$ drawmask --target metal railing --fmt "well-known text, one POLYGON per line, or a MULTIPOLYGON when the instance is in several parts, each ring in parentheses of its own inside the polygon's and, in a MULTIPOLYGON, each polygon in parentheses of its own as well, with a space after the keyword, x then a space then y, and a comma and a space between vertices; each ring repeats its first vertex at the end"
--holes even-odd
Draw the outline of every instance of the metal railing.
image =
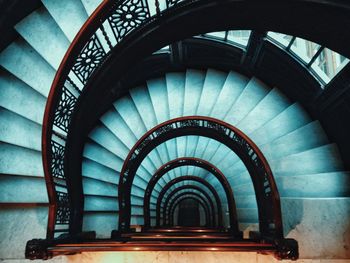
MULTIPOLYGON (((56 233, 68 233, 71 215, 71 208, 69 200, 68 188, 69 188, 65 172, 65 159, 66 143, 70 125, 77 101, 82 92, 89 82, 96 70, 102 65, 113 49, 117 45, 129 34, 134 30, 147 22, 160 16, 160 4, 158 0, 154 1, 151 7, 149 2, 145 0, 105 0, 95 11, 85 23, 73 41, 65 55, 57 72, 51 87, 45 110, 42 133, 42 145, 43 163, 49 199, 49 215, 47 233, 47 238, 54 238, 56 233), (156 11, 155 13, 150 11, 150 7, 156 11)), ((167 0, 165 8, 171 7, 181 1, 167 0)))

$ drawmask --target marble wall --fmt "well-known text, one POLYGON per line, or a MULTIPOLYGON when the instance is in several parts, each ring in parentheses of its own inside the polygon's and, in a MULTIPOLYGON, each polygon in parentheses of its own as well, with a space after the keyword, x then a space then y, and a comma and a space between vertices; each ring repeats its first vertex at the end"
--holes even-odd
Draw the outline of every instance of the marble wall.
MULTIPOLYGON (((350 262, 350 198, 332 198, 314 199, 282 198, 282 207, 285 235, 290 238, 294 238, 298 241, 301 259, 297 262, 337 263, 350 262)), ((136 262, 149 263, 172 263, 201 262, 209 263, 242 262, 247 263, 254 262, 259 263, 276 262, 273 257, 254 253, 211 252, 110 252, 84 253, 78 255, 54 258, 48 262, 70 263, 81 262, 104 262, 132 263, 136 262)), ((8 211, 0 210, 0 232, 1 236, 0 247, 0 258, 5 260, 1 262, 24 262, 24 246, 26 241, 35 237, 44 238, 47 219, 45 208, 36 208, 26 212, 19 210, 8 211)))

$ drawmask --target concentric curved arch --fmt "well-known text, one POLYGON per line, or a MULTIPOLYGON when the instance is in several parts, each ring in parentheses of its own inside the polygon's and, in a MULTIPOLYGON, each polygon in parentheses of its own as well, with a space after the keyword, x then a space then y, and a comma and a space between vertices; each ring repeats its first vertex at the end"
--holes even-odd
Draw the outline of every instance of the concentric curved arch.
MULTIPOLYGON (((165 194, 171 187, 180 182, 187 181, 194 181, 199 183, 205 186, 211 192, 214 197, 217 204, 217 208, 218 214, 219 215, 222 215, 222 209, 221 202, 219 196, 214 187, 207 182, 207 181, 202 178, 195 176, 181 176, 173 179, 166 184, 161 191, 157 199, 156 210, 156 226, 159 228, 160 224, 161 204, 165 194)), ((222 226, 222 217, 218 216, 218 224, 222 226)))
MULTIPOLYGON (((170 218, 168 217, 167 216, 167 211, 169 207, 169 203, 172 199, 173 197, 176 198, 176 196, 180 191, 185 190, 195 190, 202 194, 204 196, 205 196, 208 201, 212 211, 215 211, 214 206, 214 204, 211 198, 207 192, 206 192, 200 187, 196 185, 183 185, 173 190, 167 197, 164 203, 163 210, 163 225, 165 220, 165 224, 170 223, 166 220, 170 218)), ((216 221, 216 217, 214 217, 213 225, 215 225, 216 221)), ((220 226, 217 224, 218 227, 223 227, 221 226, 220 226)), ((220 216, 218 213, 218 217, 220 216)))
MULTIPOLYGON (((120 215, 119 218, 119 231, 124 232, 130 231, 131 205, 131 201, 130 197, 132 184, 138 168, 146 156, 156 147, 167 140, 178 137, 192 135, 202 136, 214 139, 224 144, 238 155, 245 165, 249 173, 253 183, 257 201, 259 220, 259 228, 261 233, 279 238, 283 238, 283 232, 279 194, 270 168, 265 158, 259 149, 252 140, 241 131, 235 127, 222 121, 213 118, 200 116, 187 116, 173 119, 160 124, 150 130, 140 138, 129 153, 125 161, 121 172, 118 186, 120 215)), ((231 226, 232 233, 239 234, 238 224, 231 226)))
POLYGON ((144 203, 143 207, 144 211, 144 225, 146 228, 150 226, 150 205, 151 195, 154 188, 162 176, 173 169, 183 166, 191 166, 200 167, 206 170, 210 173, 214 175, 218 180, 224 189, 228 205, 229 211, 229 221, 231 226, 237 223, 235 221, 236 210, 233 192, 229 182, 222 172, 215 166, 209 162, 199 158, 189 157, 182 157, 170 161, 165 164, 158 169, 154 174, 150 180, 147 186, 144 197, 144 203))
POLYGON ((174 221, 173 223, 175 209, 177 205, 179 205, 182 201, 190 199, 197 201, 203 208, 205 213, 205 219, 206 217, 205 223, 206 221, 206 226, 210 226, 209 227, 213 225, 212 222, 214 215, 209 213, 211 212, 210 211, 208 206, 204 201, 201 196, 195 193, 189 192, 185 195, 187 196, 181 196, 175 200, 170 205, 170 212, 168 215, 169 220, 170 222, 170 226, 174 226, 174 221))

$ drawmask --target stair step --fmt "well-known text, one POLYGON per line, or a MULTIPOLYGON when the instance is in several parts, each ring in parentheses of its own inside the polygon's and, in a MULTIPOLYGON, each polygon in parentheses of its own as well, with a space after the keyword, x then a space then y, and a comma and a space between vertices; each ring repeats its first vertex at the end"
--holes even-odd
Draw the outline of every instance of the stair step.
MULTIPOLYGON (((350 193, 349 180, 350 182, 350 176, 349 172, 326 172, 324 173, 293 175, 275 174, 275 179, 279 193, 281 197, 290 197, 307 198, 312 197, 316 198, 331 197, 348 197, 350 193)), ((235 185, 235 194, 244 198, 242 195, 254 195, 254 189, 250 182, 245 184, 235 185)))
POLYGON ((1 122, 0 131, 0 141, 1 141, 15 145, 34 150, 39 151, 41 150, 41 133, 42 127, 38 124, 27 119, 21 116, 0 107, 0 124, 1 122))
POLYGON ((250 140, 251 138, 256 144, 261 145, 268 143, 275 140, 280 137, 289 133, 305 125, 310 122, 312 122, 310 118, 302 107, 298 104, 294 103, 285 110, 270 121, 257 130, 250 134, 249 133, 250 140))
POLYGON ((267 86, 257 79, 256 78, 252 78, 242 92, 235 102, 233 106, 226 116, 224 120, 230 124, 235 125, 241 121, 269 92, 271 90, 267 86))
POLYGON ((43 6, 30 14, 19 22, 15 27, 18 33, 41 55, 51 66, 57 70, 69 46, 69 41, 49 13, 43 6))
MULTIPOLYGON (((186 78, 184 81, 185 75, 183 74, 179 74, 167 75, 168 94, 169 104, 171 100, 177 99, 174 97, 168 91, 175 90, 171 93, 177 93, 175 92, 177 80, 181 83, 178 85, 185 85, 184 101, 183 110, 183 116, 189 116, 197 114, 197 110, 200 100, 202 89, 202 85, 205 79, 205 73, 201 71, 195 70, 186 70, 186 78)), ((198 144, 199 136, 189 136, 184 139, 179 138, 172 140, 174 146, 170 145, 169 147, 176 147, 176 153, 178 157, 185 156, 193 156, 196 149, 196 145, 198 144), (187 147, 183 150, 178 150, 177 148, 183 144, 187 147)), ((190 168, 181 168, 181 171, 185 174, 194 174, 190 172, 190 168)), ((176 178, 174 174, 172 178, 176 178)))
POLYGON ((96 196, 90 195, 84 197, 84 210, 87 211, 101 211, 119 210, 118 202, 117 198, 106 197, 102 196, 96 196))
POLYGON ((87 20, 88 16, 83 5, 81 1, 75 0, 63 0, 59 1, 51 0, 42 0, 44 5, 61 29, 65 34, 70 41, 72 42, 75 36, 78 32, 86 20, 87 20), (71 22, 74 21, 74 23, 71 22))
POLYGON ((33 176, 39 176, 44 174, 42 164, 42 159, 41 152, 25 148, 10 144, 0 142, 0 173, 5 174, 12 174, 16 175, 17 174, 33 176))
POLYGON ((88 177, 106 181, 111 183, 118 184, 119 182, 119 173, 118 173, 114 170, 99 163, 95 161, 85 158, 83 158, 82 169, 82 175, 88 177))
POLYGON ((101 146, 93 142, 87 142, 85 145, 83 155, 85 157, 101 164, 117 172, 120 172, 123 165, 123 160, 112 153, 101 146))
POLYGON ((53 80, 55 75, 55 70, 31 47, 24 40, 19 38, 0 53, 0 65, 10 72, 18 78, 37 91, 44 96, 47 97, 53 80))
POLYGON ((279 160, 271 161, 270 165, 274 173, 282 173, 285 175, 294 175, 296 174, 301 175, 301 174, 318 173, 331 172, 340 171, 344 169, 337 146, 334 144, 330 144, 292 155, 288 156, 279 160), (294 167, 291 171, 290 167, 294 167))
POLYGON ((83 231, 96 231, 96 237, 99 238, 110 238, 111 236, 111 231, 117 229, 118 223, 118 214, 114 213, 100 213, 94 212, 96 213, 89 213, 84 215, 83 220, 83 231))
POLYGON ((26 84, 7 72, 0 70, 0 105, 8 110, 18 114, 39 124, 42 124, 45 106, 46 98, 26 84))
POLYGON ((219 119, 223 119, 228 113, 248 83, 249 79, 242 75, 232 71, 230 71, 221 90, 220 94, 217 100, 217 102, 214 106, 213 111, 211 116, 219 119), (222 106, 225 105, 225 107, 222 106))
POLYGON ((83 179, 83 188, 84 194, 95 195, 100 195, 113 196, 117 197, 118 195, 117 186, 109 183, 85 177, 83 179))
MULTIPOLYGON (((89 135, 89 136, 93 142, 93 144, 95 144, 107 151, 111 153, 121 160, 125 160, 129 152, 129 150, 120 139, 113 134, 110 130, 103 125, 98 125, 89 135)), ((155 167, 152 163, 149 158, 145 158, 147 159, 141 165, 148 171, 154 171, 155 167)))
POLYGON ((46 234, 48 213, 48 207, 34 207, 16 208, 18 207, 10 208, 4 208, 0 206, 0 225, 5 227, 0 227, 0 233, 1 237, 0 246, 0 252, 1 258, 8 259, 23 259, 25 252, 26 242, 34 238, 46 238, 46 234))
POLYGON ((239 222, 246 223, 257 223, 259 222, 258 217, 258 210, 254 208, 237 208, 237 214, 239 222))
POLYGON ((211 69, 207 69, 206 75, 204 83, 203 83, 201 95, 196 114, 202 116, 210 116, 215 105, 226 80, 227 76, 227 74, 216 70, 211 69))
POLYGON ((266 123, 271 120, 287 108, 290 104, 290 103, 286 96, 279 91, 281 90, 274 88, 261 100, 251 112, 249 112, 247 116, 237 124, 237 127, 242 130, 246 135, 256 130, 266 123))
POLYGON ((46 203, 48 202, 46 186, 44 178, 42 177, 23 176, 13 175, 0 174, 0 202, 3 203, 9 202, 18 203, 46 203))

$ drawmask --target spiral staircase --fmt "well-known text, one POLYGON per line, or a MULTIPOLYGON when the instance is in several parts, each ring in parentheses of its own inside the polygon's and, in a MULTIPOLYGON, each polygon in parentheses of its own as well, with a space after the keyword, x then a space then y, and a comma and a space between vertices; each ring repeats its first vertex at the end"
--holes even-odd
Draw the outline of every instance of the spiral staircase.
MULTIPOLYGON (((119 201, 118 186, 124 162, 135 145, 150 130, 169 120, 191 116, 208 117, 222 121, 237 128, 250 138, 262 152, 271 168, 280 195, 284 235, 299 242, 300 258, 350 258, 349 252, 350 176, 343 163, 337 144, 331 142, 320 122, 309 115, 302 105, 287 98, 278 87, 270 87, 256 77, 248 77, 234 70, 226 71, 213 68, 198 69, 190 68, 168 72, 155 78, 145 79, 142 84, 131 88, 128 92, 113 102, 95 124, 84 144, 81 166, 84 205, 82 232, 96 231, 96 239, 109 240, 114 231, 118 236, 119 201)), ((101 3, 97 0, 42 0, 42 6, 21 20, 14 28, 20 36, 0 53, 0 142, 1 203, 0 214, 0 260, 24 260, 25 242, 34 238, 45 238, 50 208, 42 158, 42 129, 45 107, 54 78, 67 50, 86 20, 101 3)), ((202 159, 208 161, 225 175, 233 192, 239 229, 245 238, 253 237, 259 230, 259 211, 253 183, 244 163, 226 146, 216 140, 196 135, 190 135, 170 139, 154 148, 142 162, 136 173, 131 189, 131 224, 138 232, 144 224, 144 197, 148 182, 159 168, 173 160, 186 157, 202 159)), ((159 194, 170 181, 176 178, 189 175, 204 179, 217 190, 222 206, 223 228, 230 228, 228 204, 223 187, 215 176, 203 168, 187 165, 167 172, 158 182, 151 193, 150 204, 151 226, 156 226, 156 208, 159 194)), ((163 200, 176 188, 184 186, 204 187, 198 182, 182 181, 172 186, 163 200)), ((212 234, 211 239, 232 238, 219 230, 212 234)), ((190 197, 199 191, 193 189, 180 192, 190 197)), ((200 210, 202 226, 209 223, 202 219, 205 212, 204 205, 200 210)), ((215 219, 219 219, 218 208, 209 210, 215 219)), ((147 238, 147 233, 130 235, 134 238, 147 238)), ((156 5, 149 13, 157 13, 156 5)), ((163 235, 162 229, 158 229, 157 235, 163 235)), ((63 228, 54 235, 66 232, 63 228)), ((57 260, 70 260, 68 256, 57 260)), ((207 229, 209 237, 212 230, 207 229)), ((213 194, 207 193, 214 200, 213 194)))

